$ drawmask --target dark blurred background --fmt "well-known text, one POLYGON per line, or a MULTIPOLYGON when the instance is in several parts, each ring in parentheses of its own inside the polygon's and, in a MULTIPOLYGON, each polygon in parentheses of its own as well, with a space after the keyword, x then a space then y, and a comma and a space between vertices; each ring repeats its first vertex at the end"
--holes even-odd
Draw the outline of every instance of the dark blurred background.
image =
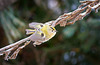
MULTIPOLYGON (((55 37, 39 46, 35 47, 31 44, 30 44, 27 46, 22 50, 20 52, 16 59, 14 60, 5 61, 2 56, 1 58, 0 56, 0 65, 100 65, 100 9, 98 13, 96 13, 93 11, 82 20, 76 22, 75 24, 64 27, 56 26, 57 31, 58 31, 55 37)), ((10 44, 26 37, 27 37, 25 33, 25 29, 28 28, 28 24, 31 22, 39 22, 44 23, 51 20, 54 20, 59 16, 64 13, 66 13, 74 10, 80 5, 79 0, 0 0, 0 48, 10 44)))

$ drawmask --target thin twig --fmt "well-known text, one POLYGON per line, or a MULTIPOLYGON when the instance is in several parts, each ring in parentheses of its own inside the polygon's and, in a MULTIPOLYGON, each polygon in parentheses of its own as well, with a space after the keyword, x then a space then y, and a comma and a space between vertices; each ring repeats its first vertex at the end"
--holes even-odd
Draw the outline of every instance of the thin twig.
POLYGON ((23 46, 17 47, 22 44, 28 40, 29 40, 30 37, 26 37, 28 38, 25 38, 17 42, 10 45, 4 47, 0 49, 0 56, 5 54, 5 58, 4 59, 6 60, 11 59, 15 59, 20 50, 30 43, 30 42, 25 43, 23 46), (12 51, 16 49, 17 48, 18 48, 10 57, 9 55, 11 52, 12 51))
POLYGON ((29 37, 28 37, 26 38, 25 38, 21 40, 10 45, 4 47, 0 49, 0 51, 4 51, 5 50, 13 47, 17 45, 19 45, 28 40, 29 40, 29 37))

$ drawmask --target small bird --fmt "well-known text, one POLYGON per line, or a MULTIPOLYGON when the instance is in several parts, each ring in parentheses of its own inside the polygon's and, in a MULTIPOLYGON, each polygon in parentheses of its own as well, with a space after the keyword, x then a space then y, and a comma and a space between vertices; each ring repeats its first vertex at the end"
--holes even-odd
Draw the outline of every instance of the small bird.
POLYGON ((29 35, 30 35, 30 41, 34 41, 33 45, 36 46, 36 45, 40 45, 40 44, 45 42, 52 38, 53 37, 54 37, 57 31, 56 30, 54 27, 46 23, 45 24, 41 23, 33 22, 29 24, 29 27, 32 29, 26 29, 26 34, 29 35))

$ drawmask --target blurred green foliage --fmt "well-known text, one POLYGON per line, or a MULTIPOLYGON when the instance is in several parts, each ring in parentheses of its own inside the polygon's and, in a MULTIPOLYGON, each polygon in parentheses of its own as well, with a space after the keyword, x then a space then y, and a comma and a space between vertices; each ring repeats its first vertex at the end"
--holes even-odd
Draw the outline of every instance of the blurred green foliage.
POLYGON ((0 20, 1 20, 0 22, 1 22, 1 25, 2 25, 3 29, 4 29, 6 36, 7 36, 9 43, 15 42, 13 40, 18 38, 21 37, 21 33, 22 31, 21 32, 19 30, 21 30, 23 28, 23 29, 26 29, 24 28, 25 27, 25 23, 22 22, 19 18, 17 18, 14 14, 13 10, 11 8, 9 8, 7 10, 4 10, 4 11, 0 12, 1 15, 0 15, 0 20), (18 30, 18 29, 20 29, 18 30))
MULTIPOLYGON (((92 12, 82 20, 78 21, 74 24, 69 26, 64 27, 60 27, 59 25, 56 27, 57 31, 58 31, 56 36, 47 42, 41 45, 34 48, 32 44, 30 44, 21 51, 18 56, 17 59, 13 60, 5 61, 0 56, 0 65, 100 65, 100 11, 97 13, 95 13, 94 11, 92 12)), ((55 19, 60 15, 66 12, 69 12, 75 10, 80 3, 79 4, 79 0, 17 0, 16 2, 9 7, 0 12, 0 32, 0 36, 2 36, 0 39, 0 47, 1 47, 8 44, 9 43, 11 43, 20 39, 26 37, 25 32, 25 28, 28 28, 28 23, 33 22, 39 22, 44 23, 51 20, 55 19), (5 40, 6 42, 8 38, 8 42, 7 42, 4 44, 3 44, 5 40), (4 32, 6 33, 3 33, 4 32)))

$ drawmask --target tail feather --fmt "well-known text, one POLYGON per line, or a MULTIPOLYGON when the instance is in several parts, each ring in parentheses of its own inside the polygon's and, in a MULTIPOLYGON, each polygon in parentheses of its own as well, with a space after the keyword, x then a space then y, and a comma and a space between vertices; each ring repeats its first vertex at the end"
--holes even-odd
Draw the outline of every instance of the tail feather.
POLYGON ((26 34, 29 35, 35 33, 36 30, 28 29, 26 29, 26 34))

